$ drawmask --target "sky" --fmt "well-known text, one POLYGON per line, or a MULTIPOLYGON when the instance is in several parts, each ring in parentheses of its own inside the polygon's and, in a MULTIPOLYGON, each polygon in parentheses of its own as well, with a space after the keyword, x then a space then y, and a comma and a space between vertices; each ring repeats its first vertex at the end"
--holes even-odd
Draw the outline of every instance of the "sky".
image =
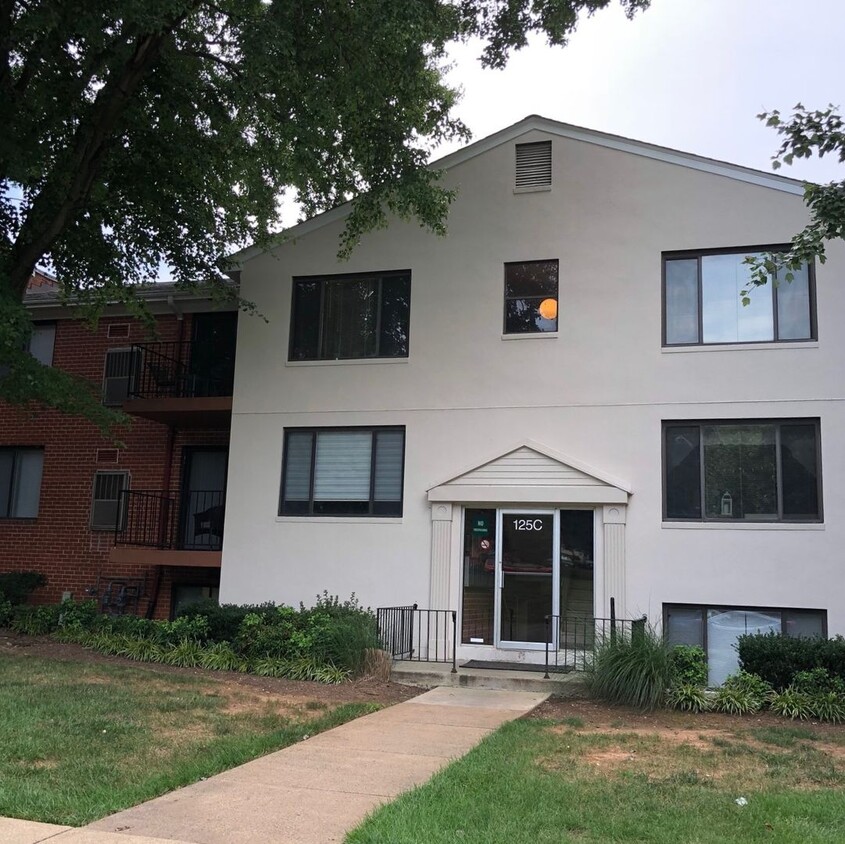
MULTIPOLYGON (((771 158, 779 144, 779 136, 755 117, 759 112, 777 109, 787 114, 798 101, 811 108, 824 108, 830 103, 845 106, 845 0, 653 0, 650 9, 629 21, 616 0, 612 7, 583 20, 565 48, 547 46, 541 37, 513 56, 504 71, 485 70, 478 64, 479 44, 460 45, 451 50, 450 84, 464 90, 456 111, 477 140, 532 114, 764 170, 771 170, 771 158)), ((797 163, 780 171, 784 175, 817 182, 845 178, 845 166, 830 158, 797 163)), ((435 159, 462 145, 443 145, 434 152, 435 159)))

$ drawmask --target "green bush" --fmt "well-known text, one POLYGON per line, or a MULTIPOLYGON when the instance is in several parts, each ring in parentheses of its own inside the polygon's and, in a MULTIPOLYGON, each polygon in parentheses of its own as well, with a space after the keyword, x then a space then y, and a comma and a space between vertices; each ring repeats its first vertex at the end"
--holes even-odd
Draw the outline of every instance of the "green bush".
POLYGON ((705 690, 701 685, 686 684, 672 686, 668 692, 666 698, 666 704, 671 708, 696 713, 707 711, 711 708, 711 702, 705 690))
POLYGON ((832 677, 837 677, 845 681, 845 639, 841 635, 831 639, 818 637, 792 638, 775 633, 741 635, 738 640, 738 650, 740 665, 745 671, 757 675, 767 681, 777 690, 784 690, 791 684, 796 674, 821 667, 826 669, 832 677))
POLYGON ((742 670, 729 676, 724 682, 722 687, 745 694, 747 694, 759 701, 760 707, 766 703, 770 697, 773 690, 771 684, 757 675, 742 670))
POLYGON ((670 652, 673 685, 706 687, 708 679, 707 659, 704 649, 698 646, 682 645, 675 645, 670 652))
POLYGON ((11 602, 6 598, 4 594, 0 593, 0 628, 7 627, 11 622, 13 615, 13 608, 11 602))
POLYGON ((820 720, 838 723, 845 721, 845 696, 835 691, 817 691, 809 695, 809 703, 812 715, 820 720))
POLYGON ((751 714, 759 711, 763 704, 762 700, 745 688, 724 685, 717 689, 712 701, 712 707, 715 711, 737 715, 751 714))
POLYGON ((34 590, 47 584, 47 579, 43 574, 31 571, 15 572, 0 573, 0 595, 4 596, 6 600, 14 606, 24 604, 34 590))
POLYGON ((271 618, 277 609, 273 603, 267 603, 259 605, 237 605, 227 604, 221 605, 212 599, 205 599, 182 607, 176 614, 176 618, 191 618, 201 616, 206 618, 208 622, 208 636, 210 640, 216 642, 227 641, 231 642, 235 640, 241 624, 248 614, 256 614, 266 618, 271 618))
POLYGON ((777 714, 794 719, 798 718, 804 720, 813 716, 811 697, 805 693, 796 690, 791 686, 772 695, 770 703, 771 710, 777 714))
POLYGON ((646 627, 640 634, 629 637, 617 636, 598 643, 593 664, 587 678, 592 695, 610 702, 624 704, 647 710, 661 706, 665 702, 666 689, 670 685, 672 674, 671 646, 651 628, 646 627))
POLYGON ((795 674, 791 685, 798 691, 813 695, 830 692, 841 695, 845 695, 845 680, 837 676, 832 676, 826 668, 818 667, 808 671, 802 671, 795 674))
POLYGON ((34 606, 23 604, 13 607, 11 628, 17 632, 27 635, 43 635, 54 632, 58 628, 61 611, 61 605, 50 605, 34 606))

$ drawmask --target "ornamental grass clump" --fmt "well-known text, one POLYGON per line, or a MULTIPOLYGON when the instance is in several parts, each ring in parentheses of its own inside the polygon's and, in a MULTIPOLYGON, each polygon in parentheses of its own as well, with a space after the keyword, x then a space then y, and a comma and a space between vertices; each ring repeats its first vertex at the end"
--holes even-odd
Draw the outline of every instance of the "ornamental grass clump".
POLYGON ((666 703, 670 708, 693 713, 707 712, 711 707, 711 701, 702 685, 681 684, 670 687, 666 697, 666 703))
POLYGON ((589 688, 594 696, 612 703, 624 704, 649 711, 665 704, 667 688, 671 685, 672 671, 671 646, 649 626, 628 636, 618 635, 606 639, 598 644, 588 680, 589 688))

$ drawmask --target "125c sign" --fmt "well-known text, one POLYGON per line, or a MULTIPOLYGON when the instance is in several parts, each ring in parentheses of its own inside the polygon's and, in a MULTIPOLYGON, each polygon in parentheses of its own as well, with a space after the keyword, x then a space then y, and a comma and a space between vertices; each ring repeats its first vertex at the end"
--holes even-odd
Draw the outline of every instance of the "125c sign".
POLYGON ((543 531, 543 519, 530 519, 522 518, 513 520, 513 526, 516 531, 543 531))

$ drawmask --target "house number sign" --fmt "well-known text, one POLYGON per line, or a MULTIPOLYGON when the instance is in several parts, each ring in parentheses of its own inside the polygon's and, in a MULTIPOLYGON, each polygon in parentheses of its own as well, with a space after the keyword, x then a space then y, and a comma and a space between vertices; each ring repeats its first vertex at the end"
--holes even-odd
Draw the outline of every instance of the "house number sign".
POLYGON ((543 531, 543 519, 531 519, 522 518, 512 520, 515 531, 543 531))

